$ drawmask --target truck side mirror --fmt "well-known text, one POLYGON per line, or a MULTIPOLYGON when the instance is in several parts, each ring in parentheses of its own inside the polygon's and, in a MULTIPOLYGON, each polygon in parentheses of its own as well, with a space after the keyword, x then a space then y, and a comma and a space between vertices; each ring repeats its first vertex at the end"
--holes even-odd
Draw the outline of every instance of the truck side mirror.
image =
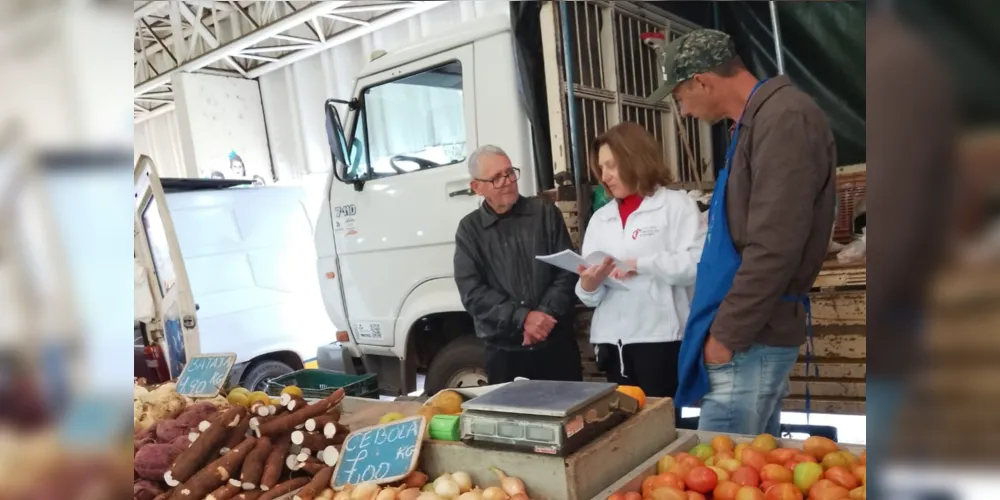
POLYGON ((349 150, 341 119, 335 105, 337 101, 330 99, 325 102, 326 125, 326 129, 328 141, 333 161, 333 171, 336 178, 342 182, 347 182, 345 178, 348 166, 349 150))

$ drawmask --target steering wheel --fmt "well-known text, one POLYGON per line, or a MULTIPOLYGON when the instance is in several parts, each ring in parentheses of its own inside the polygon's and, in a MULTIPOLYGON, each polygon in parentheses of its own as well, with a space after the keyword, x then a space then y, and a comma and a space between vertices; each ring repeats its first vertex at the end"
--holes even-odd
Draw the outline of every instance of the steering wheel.
POLYGON ((418 157, 403 155, 395 155, 389 158, 390 167, 400 174, 408 172, 397 164, 397 161, 406 161, 416 163, 419 170, 431 168, 440 167, 441 165, 433 161, 418 157))

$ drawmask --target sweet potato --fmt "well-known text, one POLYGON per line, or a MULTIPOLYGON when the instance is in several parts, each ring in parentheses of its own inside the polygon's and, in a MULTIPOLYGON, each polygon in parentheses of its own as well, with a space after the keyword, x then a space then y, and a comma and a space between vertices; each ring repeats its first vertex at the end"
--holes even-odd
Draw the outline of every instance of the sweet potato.
POLYGON ((171 465, 180 455, 182 451, 175 446, 168 444, 153 443, 146 445, 135 454, 134 459, 134 470, 141 478, 151 480, 162 480, 166 472, 170 469, 171 465))
POLYGON ((155 433, 157 443, 169 443, 181 436, 187 436, 191 426, 190 426, 178 419, 170 419, 158 423, 155 433))
POLYGON ((207 419, 218 411, 217 407, 210 402, 201 402, 188 406, 176 419, 190 428, 197 426, 200 422, 207 419))
POLYGON ((133 500, 152 500, 164 493, 163 487, 157 482, 145 479, 140 479, 139 481, 135 481, 133 487, 133 500))

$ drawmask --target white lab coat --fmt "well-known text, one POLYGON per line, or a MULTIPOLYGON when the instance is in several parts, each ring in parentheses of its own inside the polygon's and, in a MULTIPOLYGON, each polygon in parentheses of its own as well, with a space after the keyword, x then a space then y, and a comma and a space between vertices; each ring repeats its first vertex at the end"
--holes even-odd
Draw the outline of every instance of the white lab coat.
POLYGON ((690 301, 707 230, 695 201, 681 191, 660 188, 654 194, 643 199, 640 206, 629 217, 623 230, 617 201, 613 201, 600 208, 592 217, 586 231, 582 251, 585 256, 596 251, 602 251, 620 260, 637 259, 637 275, 625 281, 631 290, 612 289, 604 284, 593 292, 586 292, 577 282, 576 293, 585 305, 595 308, 590 331, 591 343, 623 345, 629 344, 680 341, 683 336, 683 329, 690 312, 690 301))

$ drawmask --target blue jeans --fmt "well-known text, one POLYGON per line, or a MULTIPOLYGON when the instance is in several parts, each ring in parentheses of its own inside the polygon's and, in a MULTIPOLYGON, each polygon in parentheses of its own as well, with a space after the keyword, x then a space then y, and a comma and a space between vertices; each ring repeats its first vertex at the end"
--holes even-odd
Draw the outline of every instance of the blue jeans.
POLYGON ((778 437, 780 430, 780 416, 782 401, 789 393, 789 376, 799 354, 799 348, 766 346, 754 343, 747 351, 734 353, 731 362, 718 365, 707 364, 710 389, 702 401, 698 430, 752 435, 768 433, 778 437))

